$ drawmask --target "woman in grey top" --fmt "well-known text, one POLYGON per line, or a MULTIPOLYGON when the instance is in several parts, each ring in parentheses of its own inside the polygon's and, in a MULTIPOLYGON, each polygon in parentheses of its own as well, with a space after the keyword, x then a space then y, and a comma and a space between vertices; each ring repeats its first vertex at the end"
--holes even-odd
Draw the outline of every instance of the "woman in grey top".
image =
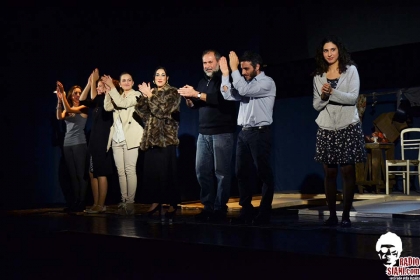
POLYGON ((315 160, 323 164, 325 176, 324 182, 326 198, 331 216, 325 222, 325 226, 338 226, 338 219, 336 213, 337 174, 339 164, 343 180, 343 210, 341 227, 351 227, 350 212, 353 200, 355 187, 355 163, 366 161, 366 154, 362 129, 356 105, 359 93, 360 83, 358 72, 355 65, 345 47, 334 35, 323 39, 316 51, 316 68, 313 80, 313 106, 319 113, 316 122, 319 127, 317 134, 315 160))
POLYGON ((87 156, 87 147, 84 129, 88 115, 88 107, 79 104, 79 99, 82 92, 81 87, 76 85, 71 87, 67 96, 61 83, 57 81, 57 94, 58 102, 56 110, 56 116, 58 120, 64 120, 66 124, 66 132, 64 140, 63 149, 66 164, 69 171, 73 192, 73 196, 69 210, 73 212, 79 212, 85 210, 85 199, 87 186, 86 173, 85 169, 87 156))

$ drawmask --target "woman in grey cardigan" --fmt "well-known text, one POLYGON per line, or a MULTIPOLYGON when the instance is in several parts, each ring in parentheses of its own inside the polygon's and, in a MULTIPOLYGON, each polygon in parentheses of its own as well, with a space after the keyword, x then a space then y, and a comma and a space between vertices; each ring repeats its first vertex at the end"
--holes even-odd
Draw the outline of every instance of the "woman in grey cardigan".
POLYGON ((326 198, 331 216, 325 222, 325 226, 338 226, 338 219, 336 213, 336 199, 338 166, 339 164, 343 180, 343 210, 341 227, 351 227, 350 212, 354 196, 355 184, 355 163, 366 161, 366 154, 362 129, 356 105, 359 93, 360 83, 358 72, 355 65, 343 44, 336 37, 332 36, 323 39, 316 51, 316 68, 313 80, 313 106, 319 113, 316 122, 319 128, 317 134, 315 160, 323 164, 325 176, 324 182, 326 198))

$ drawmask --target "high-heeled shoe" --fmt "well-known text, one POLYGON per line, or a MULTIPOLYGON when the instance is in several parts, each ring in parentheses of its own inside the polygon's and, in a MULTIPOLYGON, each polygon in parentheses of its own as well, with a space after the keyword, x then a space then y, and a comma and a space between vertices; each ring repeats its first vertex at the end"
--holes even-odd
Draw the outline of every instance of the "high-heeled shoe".
POLYGON ((150 218, 151 217, 157 212, 158 212, 160 217, 161 213, 161 204, 159 203, 158 205, 151 210, 147 211, 145 214, 146 216, 150 218))

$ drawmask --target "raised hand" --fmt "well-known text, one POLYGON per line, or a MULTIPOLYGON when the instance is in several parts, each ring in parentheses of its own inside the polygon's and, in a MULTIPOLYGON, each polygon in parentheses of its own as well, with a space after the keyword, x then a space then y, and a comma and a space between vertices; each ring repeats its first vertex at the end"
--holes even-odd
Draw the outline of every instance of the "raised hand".
POLYGON ((99 71, 96 67, 95 69, 92 73, 91 75, 94 83, 95 82, 98 80, 99 80, 99 71))
POLYGON ((224 76, 228 76, 229 74, 229 70, 227 61, 226 57, 222 56, 219 61, 219 63, 220 69, 223 75, 224 76))
POLYGON ((238 70, 239 60, 239 59, 235 52, 233 51, 232 50, 229 54, 229 62, 231 70, 234 71, 238 70))
POLYGON ((90 85, 94 83, 93 79, 92 74, 91 74, 88 79, 88 84, 90 85))
POLYGON ((103 82, 111 88, 111 89, 115 87, 113 83, 113 82, 112 78, 108 75, 104 75, 101 77, 101 81, 103 82))
POLYGON ((56 84, 56 86, 57 96, 59 100, 62 100, 65 95, 64 90, 64 88, 61 82, 57 81, 56 84))
POLYGON ((138 85, 139 89, 139 90, 143 95, 147 97, 151 97, 152 95, 152 90, 150 86, 150 83, 147 83, 147 85, 144 81, 143 83, 138 85))

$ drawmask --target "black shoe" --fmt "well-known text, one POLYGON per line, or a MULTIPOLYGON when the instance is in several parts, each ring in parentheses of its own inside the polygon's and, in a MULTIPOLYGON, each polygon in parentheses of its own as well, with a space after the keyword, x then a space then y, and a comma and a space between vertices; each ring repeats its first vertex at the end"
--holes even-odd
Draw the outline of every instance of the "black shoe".
POLYGON ((157 212, 158 212, 160 217, 161 213, 161 205, 160 202, 157 206, 150 210, 145 213, 146 216, 150 218, 154 216, 153 215, 157 212))
POLYGON ((68 211, 70 213, 83 212, 86 208, 85 203, 83 202, 76 202, 74 203, 70 206, 70 207, 68 211))
POLYGON ((218 222, 222 221, 226 219, 227 213, 221 210, 216 210, 212 213, 211 213, 208 219, 209 221, 214 222, 218 222))
POLYGON ((268 214, 264 214, 260 213, 254 218, 252 224, 258 226, 258 225, 262 225, 269 224, 270 222, 270 215, 268 214))
POLYGON ((167 222, 172 223, 174 221, 177 209, 176 208, 172 211, 167 211, 165 214, 165 218, 169 221, 167 222))
POLYGON ((230 220, 230 223, 236 225, 251 225, 252 223, 253 217, 251 215, 247 215, 241 214, 239 216, 230 220))
POLYGON ((324 226, 337 226, 338 224, 338 218, 335 216, 331 216, 325 221, 324 222, 324 226))
POLYGON ((342 228, 350 228, 351 226, 351 222, 349 218, 343 218, 340 225, 342 228))
POLYGON ((212 212, 207 210, 202 210, 200 213, 194 216, 195 220, 200 221, 208 221, 210 216, 212 215, 212 212))

